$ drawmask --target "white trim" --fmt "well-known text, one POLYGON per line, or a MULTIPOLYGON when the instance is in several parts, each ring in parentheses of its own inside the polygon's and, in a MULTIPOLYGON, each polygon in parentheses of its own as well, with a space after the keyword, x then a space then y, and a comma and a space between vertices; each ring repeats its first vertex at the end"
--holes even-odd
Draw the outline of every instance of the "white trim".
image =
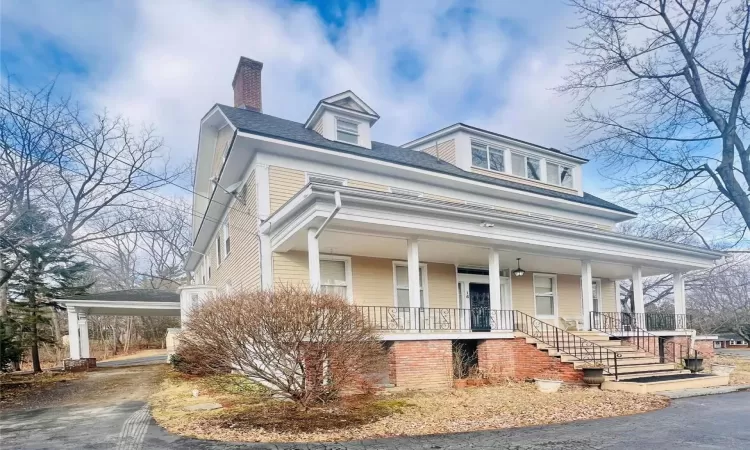
MULTIPOLYGON (((393 298, 394 306, 398 308, 398 297, 397 293, 398 289, 396 270, 397 266, 406 268, 408 273, 408 261, 398 260, 392 260, 393 284, 393 298)), ((420 268, 422 273, 421 280, 421 289, 424 300, 424 308, 429 308, 428 281, 427 263, 420 262, 420 268)))
POLYGON ((260 220, 263 220, 267 219, 271 212, 270 201, 270 192, 269 169, 268 165, 262 164, 257 164, 255 170, 256 174, 255 178, 256 184, 256 193, 258 209, 257 213, 260 220))
POLYGON ((559 308, 559 303, 557 279, 557 274, 543 273, 533 273, 532 296, 534 304, 534 316, 539 319, 553 319, 557 320, 559 308), (543 278, 550 278, 554 281, 552 283, 552 292, 554 311, 553 315, 541 315, 537 313, 536 288, 536 277, 543 278))
POLYGON ((340 186, 348 186, 348 180, 347 178, 313 172, 309 172, 305 171, 305 184, 309 184, 312 182, 322 184, 328 184, 338 186, 336 183, 341 183, 340 186), (316 181, 311 181, 311 178, 320 179, 325 181, 320 182, 316 181), (325 182, 330 180, 330 183, 325 182))
POLYGON ((229 214, 227 213, 221 224, 221 233, 223 248, 223 259, 227 258, 231 252, 231 248, 227 251, 227 240, 229 240, 231 245, 231 237, 229 219, 229 214))
POLYGON ((603 308, 602 289, 602 278, 592 278, 592 287, 596 284, 596 289, 592 291, 593 297, 593 303, 594 307, 592 311, 604 312, 603 308), (597 299, 598 301, 598 311, 596 307, 597 299))
MULTIPOLYGON (((334 255, 328 254, 319 254, 319 260, 322 261, 326 260, 329 261, 343 261, 345 264, 345 279, 346 283, 347 299, 350 304, 354 304, 353 287, 352 281, 353 279, 352 272, 351 257, 349 256, 334 255)), ((319 281, 319 286, 322 286, 322 280, 319 281)))

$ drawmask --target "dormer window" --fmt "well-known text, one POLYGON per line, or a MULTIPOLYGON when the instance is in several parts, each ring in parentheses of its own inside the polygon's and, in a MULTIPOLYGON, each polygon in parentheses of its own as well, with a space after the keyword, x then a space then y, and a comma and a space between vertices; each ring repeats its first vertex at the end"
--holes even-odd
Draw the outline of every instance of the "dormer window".
POLYGON ((546 173, 548 183, 568 188, 573 188, 573 168, 564 166, 552 162, 548 162, 546 166, 547 174, 546 173))
POLYGON ((359 140, 358 123, 340 118, 336 118, 336 140, 352 144, 357 145, 359 140))
POLYGON ((491 171, 505 172, 504 153, 503 149, 491 146, 480 142, 472 141, 472 165, 479 168, 493 170, 491 171))
POLYGON ((540 159, 531 157, 517 153, 512 153, 511 156, 512 174, 517 176, 539 181, 541 180, 541 163, 540 159))

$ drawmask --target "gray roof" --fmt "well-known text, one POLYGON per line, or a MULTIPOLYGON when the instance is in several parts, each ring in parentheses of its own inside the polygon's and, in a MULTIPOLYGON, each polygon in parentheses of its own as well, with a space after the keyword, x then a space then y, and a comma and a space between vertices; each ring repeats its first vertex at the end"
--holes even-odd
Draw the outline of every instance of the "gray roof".
POLYGON ((372 149, 365 148, 345 143, 328 140, 316 132, 306 128, 300 123, 245 109, 237 108, 219 104, 218 106, 235 127, 242 131, 263 136, 277 138, 289 141, 407 166, 454 176, 564 200, 630 214, 635 214, 634 212, 587 193, 582 196, 564 193, 465 171, 447 162, 440 160, 429 154, 374 141, 372 141, 372 149))
POLYGON ((718 340, 727 340, 744 341, 745 339, 739 335, 737 334, 719 334, 718 336, 718 340))
POLYGON ((128 290, 122 290, 88 294, 66 298, 65 300, 81 300, 104 301, 128 301, 151 302, 180 302, 180 296, 177 292, 149 289, 130 289, 128 290))

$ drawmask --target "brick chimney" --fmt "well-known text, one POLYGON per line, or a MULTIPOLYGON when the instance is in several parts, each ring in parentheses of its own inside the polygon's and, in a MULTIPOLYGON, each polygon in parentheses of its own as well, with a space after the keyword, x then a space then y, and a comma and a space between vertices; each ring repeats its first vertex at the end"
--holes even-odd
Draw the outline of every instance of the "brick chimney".
POLYGON ((261 74, 263 63, 241 56, 239 61, 232 84, 234 92, 234 106, 240 108, 244 108, 262 113, 261 74))

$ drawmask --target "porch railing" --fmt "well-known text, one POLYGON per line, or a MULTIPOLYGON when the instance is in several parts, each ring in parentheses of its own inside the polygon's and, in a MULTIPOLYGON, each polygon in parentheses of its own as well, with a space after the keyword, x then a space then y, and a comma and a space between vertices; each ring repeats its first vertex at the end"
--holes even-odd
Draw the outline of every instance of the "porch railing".
POLYGON ((661 363, 674 363, 684 367, 684 358, 703 356, 689 344, 685 345, 669 340, 662 336, 658 336, 640 327, 647 319, 648 314, 611 313, 603 312, 591 312, 591 325, 592 329, 620 338, 648 353, 659 357, 661 363))
POLYGON ((365 319, 379 331, 388 331, 397 332, 402 331, 425 332, 472 331, 476 332, 505 330, 503 331, 513 331, 513 310, 492 310, 485 308, 462 309, 454 308, 423 308, 403 307, 355 306, 361 313, 365 319))
POLYGON ((651 313, 600 312, 592 314, 592 320, 602 320, 609 324, 617 323, 622 328, 618 331, 626 332, 630 331, 634 326, 649 331, 672 331, 688 329, 692 329, 692 316, 685 314, 651 313))

